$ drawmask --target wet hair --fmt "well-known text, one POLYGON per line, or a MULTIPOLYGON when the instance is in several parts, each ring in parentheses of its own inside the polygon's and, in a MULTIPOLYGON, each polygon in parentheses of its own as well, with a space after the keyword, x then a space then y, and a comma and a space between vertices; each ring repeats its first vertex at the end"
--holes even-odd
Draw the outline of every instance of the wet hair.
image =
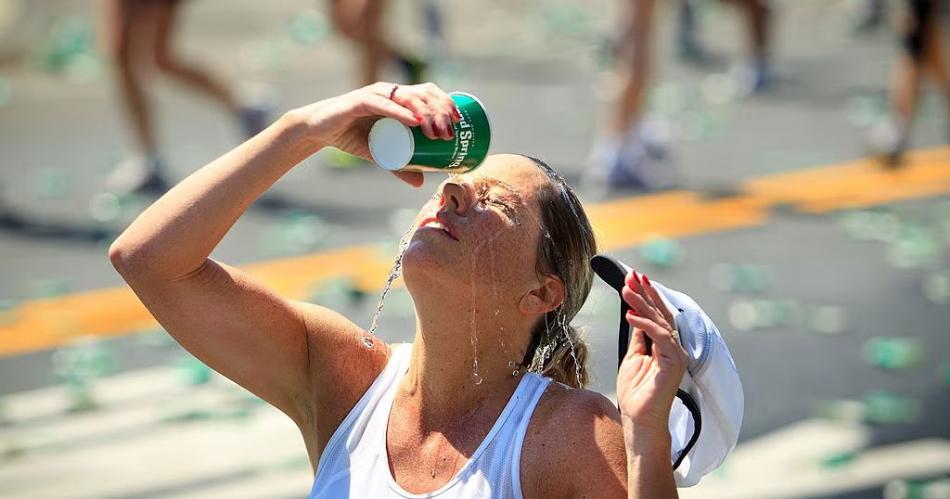
POLYGON ((537 197, 541 213, 542 233, 539 241, 537 271, 540 276, 553 276, 559 278, 565 285, 565 295, 561 305, 545 314, 534 327, 526 354, 522 363, 529 371, 538 373, 575 388, 583 388, 589 380, 586 362, 588 355, 588 347, 580 332, 570 324, 585 302, 592 286, 593 274, 589 264, 590 258, 596 254, 596 242, 592 228, 579 200, 563 178, 545 162, 529 156, 523 156, 535 164, 550 179, 550 183, 539 190, 537 197))

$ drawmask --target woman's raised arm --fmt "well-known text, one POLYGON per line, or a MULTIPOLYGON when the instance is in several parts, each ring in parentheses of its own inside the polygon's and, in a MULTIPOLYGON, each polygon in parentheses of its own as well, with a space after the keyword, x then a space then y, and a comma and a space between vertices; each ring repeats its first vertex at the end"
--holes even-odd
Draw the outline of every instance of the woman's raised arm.
MULTIPOLYGON (((376 375, 385 359, 384 349, 369 350, 360 347, 362 330, 338 314, 318 306, 285 300, 235 268, 213 261, 209 255, 238 218, 262 193, 295 165, 325 146, 334 146, 367 158, 366 136, 374 119, 381 116, 392 117, 408 125, 421 125, 428 136, 440 122, 453 119, 454 109, 450 99, 432 84, 398 88, 398 98, 392 98, 393 84, 379 83, 288 112, 266 130, 190 175, 144 211, 108 250, 114 266, 158 321, 179 343, 209 366, 282 410, 298 423, 312 422, 314 407, 346 405, 351 391, 362 393, 376 375), (344 387, 335 386, 343 374, 353 374, 344 387), (323 396, 344 398, 331 404, 321 404, 323 396)), ((422 174, 399 173, 400 179, 417 186, 422 184, 422 174)), ((335 412, 324 420, 337 420, 335 412)))
POLYGON ((672 403, 687 366, 687 356, 676 336, 674 319, 649 279, 630 270, 622 292, 623 299, 631 308, 625 318, 633 329, 630 345, 618 372, 616 393, 620 411, 627 458, 627 474, 628 498, 677 498, 677 491, 670 459, 671 441, 668 425, 672 403))

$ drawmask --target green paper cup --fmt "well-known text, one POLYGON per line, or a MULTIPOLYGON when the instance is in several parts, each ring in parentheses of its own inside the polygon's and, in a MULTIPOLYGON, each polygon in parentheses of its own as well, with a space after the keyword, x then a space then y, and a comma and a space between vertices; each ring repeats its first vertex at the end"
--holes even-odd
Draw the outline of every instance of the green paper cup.
POLYGON ((377 121, 370 130, 368 142, 372 157, 379 166, 387 170, 396 171, 463 173, 470 172, 479 166, 487 156, 491 139, 491 127, 489 118, 483 104, 475 97, 462 91, 449 94, 458 108, 462 120, 453 124, 455 137, 451 140, 430 139, 425 136, 420 127, 409 127, 392 118, 384 118, 377 121))

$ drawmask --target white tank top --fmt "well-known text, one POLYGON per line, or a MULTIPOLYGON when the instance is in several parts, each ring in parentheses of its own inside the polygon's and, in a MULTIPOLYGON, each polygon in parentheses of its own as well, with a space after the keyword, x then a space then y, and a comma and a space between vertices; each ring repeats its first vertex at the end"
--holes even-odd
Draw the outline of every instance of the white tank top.
POLYGON ((386 446, 386 435, 390 411, 397 387, 408 368, 412 344, 394 345, 391 357, 385 368, 332 435, 320 459, 309 498, 442 498, 446 499, 503 498, 522 499, 520 479, 520 460, 522 445, 531 416, 537 403, 551 380, 533 373, 524 374, 508 403, 485 438, 462 469, 443 486, 436 490, 425 494, 415 494, 407 492, 397 484, 390 471, 386 446))

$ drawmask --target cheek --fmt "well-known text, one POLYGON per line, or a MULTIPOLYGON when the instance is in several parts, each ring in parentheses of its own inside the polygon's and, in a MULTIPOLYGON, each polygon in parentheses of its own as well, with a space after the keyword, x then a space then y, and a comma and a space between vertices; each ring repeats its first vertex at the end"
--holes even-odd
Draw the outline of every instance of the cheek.
POLYGON ((536 241, 532 241, 523 234, 519 229, 508 226, 500 226, 484 233, 491 235, 478 245, 474 259, 481 264, 476 265, 476 269, 483 269, 482 275, 493 271, 496 278, 506 281, 519 282, 534 275, 535 267, 536 241))

